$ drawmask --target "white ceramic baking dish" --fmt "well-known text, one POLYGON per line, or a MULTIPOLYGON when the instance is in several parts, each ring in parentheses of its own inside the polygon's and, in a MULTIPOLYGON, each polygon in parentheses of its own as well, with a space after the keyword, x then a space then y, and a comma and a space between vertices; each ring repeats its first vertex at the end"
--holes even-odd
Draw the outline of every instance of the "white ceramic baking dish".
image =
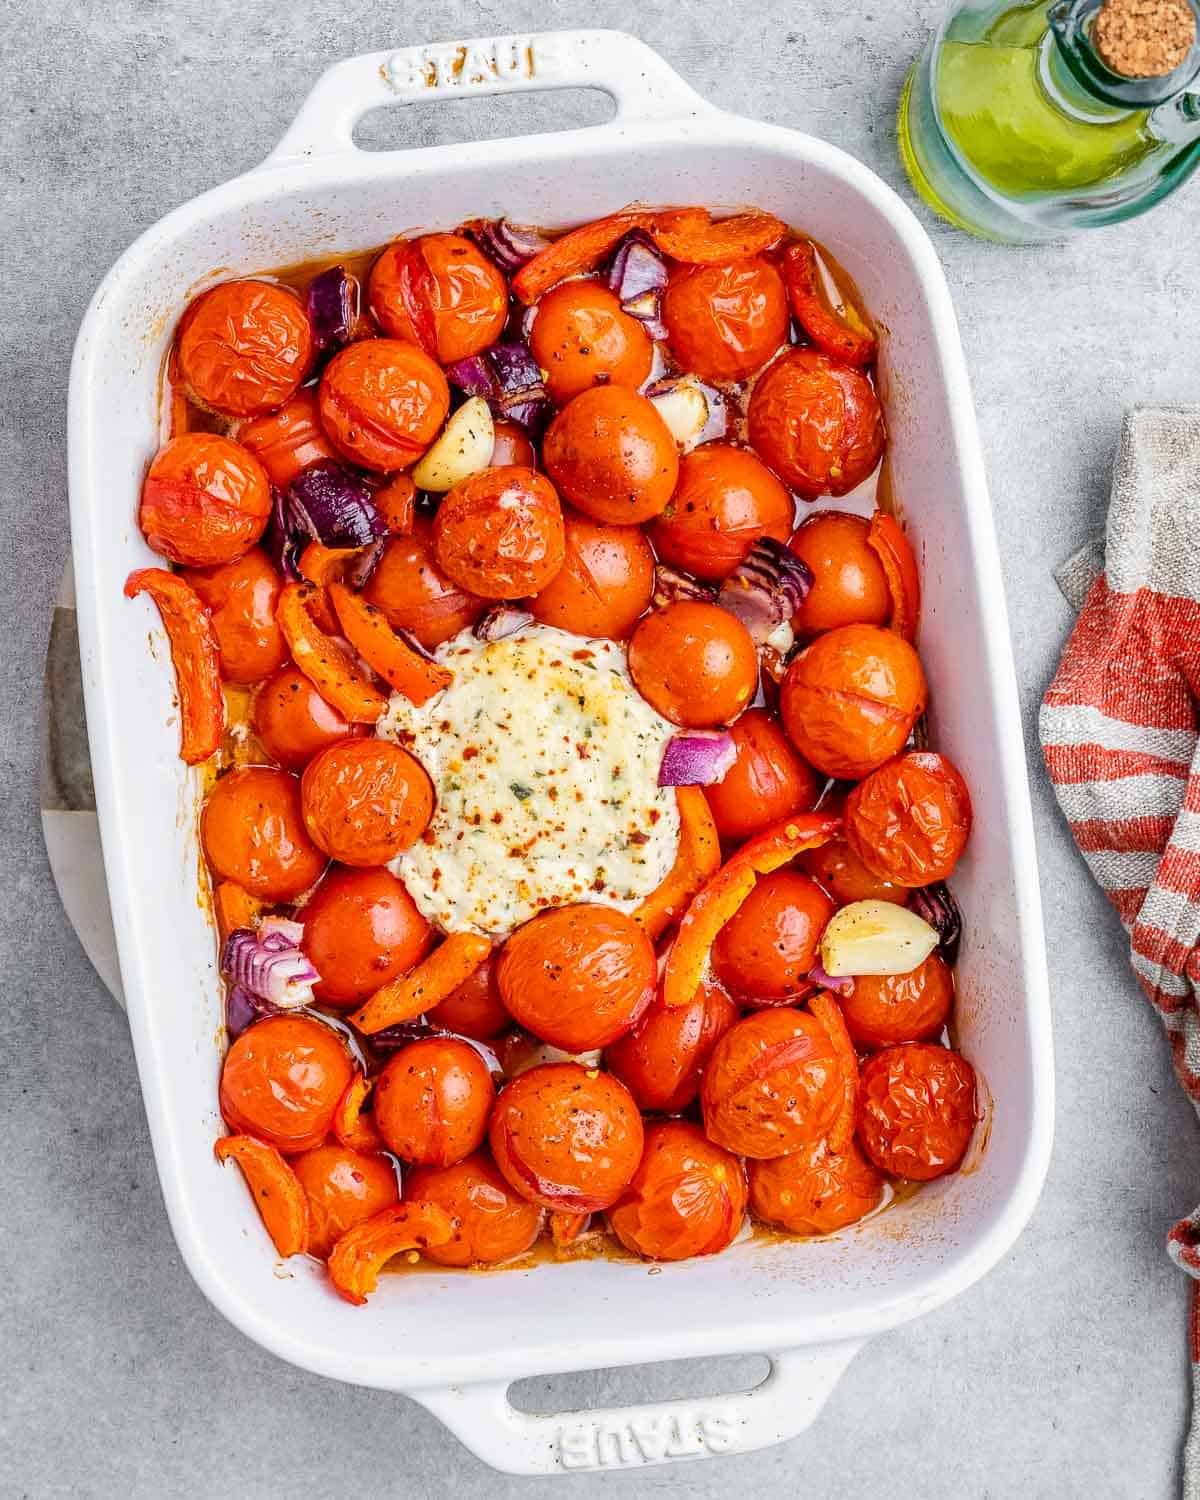
POLYGON ((983 1275, 1012 1244, 1031 1212, 1045 1174, 1052 1130, 1052 1061, 1038 890, 1018 706, 991 515, 962 353, 944 277, 926 235, 903 203, 864 166, 818 140, 713 110, 636 38, 597 30, 412 48, 350 59, 323 74, 279 148, 261 167, 175 210, 126 251, 96 294, 77 339, 70 391, 70 491, 83 668, 97 800, 124 986, 155 1153, 172 1226, 189 1269, 214 1304, 248 1335, 287 1360, 336 1379, 402 1392, 421 1402, 492 1466, 527 1473, 653 1463, 762 1446, 801 1432, 865 1338, 939 1305, 983 1275), (389 1276, 368 1308, 352 1308, 332 1294, 315 1264, 273 1260, 242 1181, 213 1162, 221 1013, 213 934, 198 895, 197 780, 181 766, 166 643, 151 607, 121 598, 128 570, 153 561, 134 523, 139 483, 158 436, 158 375, 177 312, 198 287, 218 278, 371 246, 400 233, 490 214, 552 225, 588 220, 632 201, 766 207, 825 242, 854 276, 884 331, 880 371, 891 433, 890 482, 922 558, 926 602, 921 647, 933 686, 936 741, 962 766, 975 796, 976 832, 955 884, 969 923, 959 972, 961 1044, 991 1088, 990 1139, 971 1167, 852 1231, 822 1242, 742 1243, 720 1257, 663 1268, 603 1260, 487 1275, 436 1273, 389 1276), (362 153, 351 132, 366 110, 413 101, 567 86, 599 87, 617 102, 613 122, 583 131, 408 152, 362 153), (752 1392, 630 1409, 538 1416, 515 1411, 505 1393, 518 1376, 745 1351, 769 1354, 772 1373, 752 1392))

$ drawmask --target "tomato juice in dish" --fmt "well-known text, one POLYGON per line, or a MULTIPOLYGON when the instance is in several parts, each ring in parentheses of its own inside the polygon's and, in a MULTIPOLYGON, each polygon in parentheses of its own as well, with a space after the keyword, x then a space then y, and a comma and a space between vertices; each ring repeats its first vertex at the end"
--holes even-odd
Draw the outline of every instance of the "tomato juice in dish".
POLYGON ((179 696, 182 758, 207 770, 200 827, 228 991, 218 1159, 242 1170, 278 1254, 317 1257, 338 1295, 364 1303, 389 1260, 471 1268, 611 1246, 651 1261, 722 1253, 753 1223, 771 1234, 834 1234, 963 1162, 979 1113, 972 1065, 950 1046, 960 914, 947 885, 971 834, 971 794, 951 760, 925 745, 919 566, 896 517, 829 506, 868 481, 886 448, 886 417, 872 380, 878 336, 854 289, 818 246, 768 213, 628 209, 554 237, 498 219, 400 240, 340 264, 222 282, 182 309, 168 366, 167 439, 146 472, 137 521, 164 566, 132 573, 125 593, 150 595, 167 629, 179 696))

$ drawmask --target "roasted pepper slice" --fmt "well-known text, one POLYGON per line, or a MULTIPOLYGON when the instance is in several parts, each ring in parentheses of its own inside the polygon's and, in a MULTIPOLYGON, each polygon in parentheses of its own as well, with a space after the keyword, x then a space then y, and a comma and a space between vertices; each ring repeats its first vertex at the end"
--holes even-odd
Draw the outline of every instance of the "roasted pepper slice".
POLYGON ((654 216, 647 210, 626 210, 578 227, 561 236, 527 262, 512 278, 512 292, 522 303, 531 304, 560 280, 594 270, 608 253, 634 228, 648 229, 654 216))
POLYGON ((219 747, 225 723, 225 709, 219 667, 219 651, 216 636, 210 619, 197 593, 178 575, 160 568, 146 568, 133 571, 126 580, 123 593, 130 599, 147 592, 158 609, 168 638, 176 679, 181 721, 180 757, 189 764, 197 764, 209 758, 219 747))
POLYGON ((867 538, 868 545, 877 555, 886 576, 893 605, 889 626, 896 633, 909 642, 915 638, 919 622, 921 594, 919 572, 913 550, 903 529, 892 515, 877 509, 872 517, 867 538))
POLYGON ((691 264, 720 264, 760 254, 778 242, 787 230, 783 221, 766 212, 753 210, 714 223, 705 210, 692 209, 656 216, 650 228, 651 237, 663 253, 678 261, 691 264))
POLYGON ((417 705, 423 704, 450 684, 454 676, 448 669, 424 656, 410 646, 391 628, 382 612, 341 583, 329 584, 328 592, 343 633, 360 657, 397 692, 417 705))
POLYGON ((472 932, 451 933, 436 950, 407 974, 382 987, 349 1019, 363 1033, 372 1034, 390 1026, 415 1019, 429 1011, 465 982, 480 966, 491 952, 492 943, 487 939, 472 932))
POLYGON ((392 535, 408 535, 414 530, 416 487, 410 475, 402 473, 396 476, 373 494, 373 500, 378 513, 392 535))
POLYGON ((363 1106, 371 1090, 372 1083, 363 1073, 357 1073, 344 1092, 335 1110, 332 1125, 334 1135, 343 1146, 362 1152, 374 1152, 382 1149, 382 1141, 370 1115, 363 1113, 363 1106))
POLYGON ((250 1190, 261 1218, 280 1256, 284 1257, 307 1252, 309 1239, 309 1210, 307 1196, 299 1180, 277 1149, 249 1135, 232 1135, 216 1141, 215 1154, 222 1163, 231 1158, 236 1161, 250 1190))
POLYGON ((232 931, 242 929, 253 929, 266 904, 263 900, 253 895, 234 881, 224 880, 217 885, 214 892, 214 906, 219 935, 223 943, 232 931))
POLYGON ((454 1233, 454 1221, 443 1209, 432 1203, 413 1201, 393 1206, 348 1230, 336 1243, 328 1259, 328 1270, 335 1289, 345 1300, 361 1306, 377 1288, 379 1272, 394 1255, 406 1251, 415 1251, 447 1243, 454 1233))
POLYGON ((631 915, 654 942, 682 914, 688 903, 704 883, 720 866, 719 836, 706 799, 698 786, 682 786, 675 788, 680 817, 680 834, 675 862, 665 878, 631 915))
POLYGON ((323 698, 352 722, 375 723, 386 707, 387 700, 371 683, 340 644, 320 630, 308 613, 308 604, 317 592, 312 583, 290 583, 282 590, 276 613, 277 620, 290 648, 295 665, 311 681, 323 698))
POLYGON ((557 1249, 565 1249, 575 1243, 587 1227, 592 1216, 587 1213, 578 1213, 556 1210, 549 1214, 549 1225, 552 1242, 557 1249))
POLYGON ((783 255, 783 271, 792 311, 797 321, 816 347, 833 358, 861 367, 871 363, 877 352, 877 339, 872 329, 864 322, 856 309, 848 303, 841 314, 828 305, 823 295, 814 246, 807 240, 788 245, 783 255))
POLYGON ((827 1033, 842 1066, 843 1084, 843 1098, 838 1117, 828 1134, 827 1140, 830 1151, 841 1153, 853 1137, 856 1125, 859 1069, 857 1055, 837 1001, 826 992, 819 990, 808 1002, 809 1011, 827 1033))

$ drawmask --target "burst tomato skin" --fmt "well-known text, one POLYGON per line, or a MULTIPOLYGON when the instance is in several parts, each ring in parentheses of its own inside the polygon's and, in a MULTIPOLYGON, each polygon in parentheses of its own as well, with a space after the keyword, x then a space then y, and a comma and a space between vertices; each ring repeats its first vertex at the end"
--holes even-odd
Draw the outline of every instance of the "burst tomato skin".
POLYGON ((323 1004, 350 1010, 379 988, 413 967, 431 948, 434 935, 402 883, 387 870, 331 869, 303 909, 304 934, 301 947, 323 978, 313 992, 323 1004))
POLYGON ((662 1121, 647 1126, 643 1155, 631 1184, 607 1213, 610 1227, 625 1247, 647 1259, 671 1261, 721 1252, 736 1238, 744 1219, 747 1195, 745 1168, 736 1156, 711 1142, 697 1125, 681 1121, 662 1121))
POLYGON ((884 976, 858 976, 852 982, 852 988, 840 997, 842 1012, 851 1037, 860 1048, 874 1048, 924 1040, 937 1034, 946 1023, 953 1003, 954 987, 950 969, 938 953, 934 952, 910 973, 884 976))
POLYGON ((537 1065, 510 1081, 498 1096, 489 1128, 489 1142, 494 1160, 505 1179, 520 1195, 545 1208, 588 1213, 605 1209, 615 1202, 635 1174, 643 1149, 643 1124, 636 1105, 624 1086, 609 1074, 585 1069, 574 1062, 537 1065))
POLYGON ((321 1144, 329 1131, 336 1105, 351 1080, 353 1070, 349 1054, 340 1036, 331 1028, 310 1017, 286 1014, 264 1018, 246 1029, 231 1046, 223 1064, 220 1086, 220 1105, 223 1116, 234 1131, 253 1135, 286 1154, 303 1152, 321 1144))
POLYGON ((739 1017, 735 1003, 717 985, 702 985, 690 1005, 668 1009, 657 994, 636 1027, 605 1050, 605 1063, 614 1074, 627 1087, 641 1110, 665 1114, 680 1114, 698 1097, 703 1068, 718 1040, 739 1017))
POLYGON ((915 887, 949 879, 969 839, 973 816, 970 795, 962 775, 947 757, 933 752, 910 751, 885 764, 851 791, 846 804, 846 839, 852 849, 872 872, 903 887, 915 887))
POLYGON ((269 902, 292 901, 316 883, 327 861, 308 836, 302 817, 298 779, 284 771, 257 765, 228 770, 215 784, 205 800, 201 818, 201 842, 210 865, 220 875, 269 902))
POLYGON ((656 989, 657 967, 653 946, 640 927, 622 912, 597 905, 581 904, 554 908, 535 917, 508 937, 497 962, 497 981, 502 1001, 516 1021, 541 1039, 568 1052, 579 1053, 609 1045, 630 1030, 644 1012, 656 989))
POLYGON ((584 279, 563 282, 539 298, 529 340, 534 357, 546 374, 547 392, 559 407, 581 392, 601 382, 637 390, 649 376, 653 361, 653 344, 642 323, 623 311, 616 295, 597 280, 584 279))
POLYGON ((672 722, 688 728, 711 727, 728 723, 737 717, 753 697, 758 682, 758 656, 747 628, 728 611, 709 603, 685 600, 671 603, 645 617, 634 632, 628 651, 629 670, 640 693, 657 711, 672 722))
POLYGON ((749 440, 755 451, 777 475, 803 498, 814 499, 826 494, 840 496, 850 492, 873 472, 882 455, 885 439, 882 413, 873 386, 862 372, 811 349, 793 349, 781 357, 760 378, 751 397, 747 413, 749 440))
POLYGON ((580 393, 559 412, 548 428, 542 447, 543 464, 560 493, 571 505, 598 521, 614 524, 638 524, 660 513, 669 502, 680 472, 677 446, 656 408, 645 397, 617 386, 596 386, 580 393))
POLYGON ((705 1131, 711 1140, 736 1154, 755 1159, 766 1159, 799 1150, 826 1135, 843 1107, 843 1081, 841 1061, 827 1033, 813 1017, 788 1006, 754 1012, 740 1020, 719 1040, 707 1063, 700 1092, 705 1131))
POLYGON ((922 1042, 882 1049, 863 1064, 860 1076, 858 1136, 867 1158, 883 1171, 908 1180, 927 1181, 954 1171, 962 1162, 976 1124, 976 1083, 974 1069, 958 1052, 922 1042))
POLYGON ((565 550, 563 566, 547 586, 529 601, 528 607, 536 620, 583 636, 625 639, 650 604, 654 586, 654 555, 641 527, 605 525, 571 511, 564 512, 565 550))
POLYGON ((827 1235, 859 1221, 879 1204, 885 1180, 852 1140, 842 1152, 832 1152, 823 1139, 792 1155, 749 1163, 749 1204, 754 1217, 795 1235, 827 1235))
POLYGON ((255 416, 279 408, 296 392, 312 363, 314 346, 311 324, 297 294, 284 287, 258 280, 238 280, 217 285, 191 303, 181 321, 176 344, 179 371, 193 401, 206 409, 234 417, 255 416))
POLYGON ((366 469, 388 473, 411 466, 432 443, 449 412, 449 386, 439 365, 415 344, 402 340, 379 338, 354 342, 335 355, 324 369, 319 390, 319 408, 322 427, 341 455, 366 469))
POLYGON ((415 841, 429 823, 435 799, 430 778, 416 758, 394 743, 372 737, 347 739, 319 752, 304 770, 301 787, 304 822, 315 845, 342 864, 370 869, 387 863, 415 841))
POLYGON ((288 665, 273 674, 257 691, 254 706, 254 728, 260 742, 270 757, 286 770, 301 771, 317 752, 345 738, 363 736, 368 726, 350 723, 322 698, 310 681, 294 666, 288 665))
POLYGON ((736 747, 736 759, 721 781, 702 788, 722 839, 742 842, 784 818, 813 809, 820 789, 816 776, 793 747, 774 716, 764 709, 749 709, 729 727, 736 747))
POLYGON ((389 538, 375 568, 362 591, 367 602, 380 609, 393 629, 409 633, 428 651, 475 623, 486 608, 483 598, 458 588, 439 566, 434 555, 432 522, 423 516, 417 516, 411 535, 389 538))
POLYGON ((181 566, 199 568, 232 562, 247 552, 262 536, 271 512, 270 485, 265 471, 254 456, 229 438, 200 432, 185 433, 168 441, 155 456, 143 484, 138 521, 151 549, 181 566))
POLYGON ((460 1161, 481 1146, 496 1091, 485 1061, 470 1043, 454 1038, 428 1037, 411 1043, 391 1056, 376 1084, 374 1099, 375 1123, 386 1145, 403 1160, 422 1165, 445 1167, 460 1161))
POLYGON ((867 625, 847 625, 819 636, 790 663, 781 688, 780 713, 790 739, 807 761, 825 774, 855 781, 868 775, 901 749, 926 703, 927 688, 919 657, 910 645, 890 631, 867 625))
POLYGON ((489 1041, 512 1027, 513 1020, 500 995, 496 979, 496 965, 491 957, 483 961, 466 981, 450 994, 427 1015, 429 1024, 476 1040, 489 1041))
POLYGON ((481 1150, 448 1167, 417 1167, 408 1174, 405 1193, 413 1201, 431 1202, 444 1209, 454 1223, 454 1236, 446 1243, 426 1250, 426 1258, 440 1265, 463 1267, 475 1264, 498 1264, 526 1252, 538 1237, 543 1210, 513 1191, 485 1150, 481 1150))
POLYGON ((868 544, 869 523, 865 518, 845 512, 823 511, 803 521, 789 543, 790 550, 809 567, 814 582, 792 621, 798 633, 808 636, 849 624, 860 623, 882 626, 888 622, 893 606, 886 576, 878 557, 868 544))
POLYGON ((236 561, 208 568, 185 570, 183 576, 209 610, 218 643, 223 678, 234 684, 250 684, 263 680, 289 660, 288 648, 274 616, 282 586, 281 578, 261 548, 252 548, 236 561))
POLYGON ((787 339, 788 313, 786 292, 781 274, 771 262, 757 255, 731 263, 674 269, 662 304, 670 348, 680 365, 705 380, 717 382, 741 381, 762 367, 787 339))
POLYGON ((502 274, 471 241, 457 234, 435 233, 410 241, 396 240, 383 251, 373 265, 368 282, 368 299, 372 316, 389 337, 413 342, 444 366, 482 351, 498 340, 507 316, 508 290, 502 274))
POLYGON ((459 483, 445 496, 434 519, 433 538, 437 564, 458 588, 488 599, 513 599, 535 594, 548 585, 562 566, 565 553, 565 530, 558 496, 548 479, 531 469, 514 466, 489 468, 459 483))
POLYGON ((794 870, 782 869, 762 877, 736 914, 723 928, 713 948, 712 959, 717 978, 735 995, 751 1002, 785 1002, 803 996, 813 988, 807 974, 816 961, 820 935, 836 907, 816 882, 794 870))
POLYGON ((840 906, 856 901, 874 899, 888 901, 901 906, 908 905, 909 890, 876 875, 865 865, 844 839, 837 839, 801 855, 800 862, 804 869, 817 880, 840 906))
POLYGON ((695 448, 681 458, 678 483, 666 510, 654 521, 649 533, 660 558, 700 579, 718 582, 730 575, 764 535, 786 543, 794 525, 795 503, 786 489, 752 452, 715 441, 695 448))
POLYGON ((310 1229, 309 1252, 320 1258, 326 1258, 336 1242, 346 1231, 399 1201, 399 1188, 394 1165, 382 1154, 360 1152, 338 1144, 330 1143, 314 1147, 292 1160, 291 1165, 305 1191, 308 1200, 310 1229))

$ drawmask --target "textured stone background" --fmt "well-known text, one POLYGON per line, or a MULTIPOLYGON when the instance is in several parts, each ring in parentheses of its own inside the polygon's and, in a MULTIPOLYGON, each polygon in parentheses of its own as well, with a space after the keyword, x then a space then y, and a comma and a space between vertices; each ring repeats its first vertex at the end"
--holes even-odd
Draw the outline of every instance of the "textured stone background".
MULTIPOLYGON (((868 1345, 805 1438, 760 1454, 638 1474, 512 1482, 484 1469, 420 1409, 396 1397, 324 1382, 280 1363, 233 1331, 202 1299, 180 1262, 163 1215, 125 1023, 91 971, 58 908, 37 819, 37 705, 51 606, 67 547, 64 410, 71 343, 91 290, 128 240, 170 208, 264 157, 327 62, 383 46, 553 25, 615 25, 640 33, 715 103, 834 140, 899 185, 892 117, 904 70, 940 9, 932 0, 745 0, 736 9, 695 0, 458 0, 390 6, 320 0, 285 7, 256 0, 110 0, 104 5, 2 0, 5 70, 0 176, 7 194, 0 287, 0 497, 8 539, 0 554, 5 643, 0 670, 0 846, 7 869, 0 927, 8 1027, 0 1071, 4 1196, 0 1219, 0 1496, 170 1497, 488 1496, 689 1495, 1000 1497, 1126 1496, 1154 1500, 1174 1492, 1185 1411, 1185 1284, 1162 1250, 1167 1225, 1200 1197, 1194 1116, 1173 1087, 1159 1032, 1127 970, 1116 924, 1073 853, 1031 749, 1056 1023, 1060 1109, 1054 1162, 1041 1206, 1013 1254, 979 1286, 939 1312, 868 1345)), ((1121 410, 1128 401, 1196 399, 1195 187, 1144 221, 1063 247, 1028 252, 989 247, 932 225, 959 309, 989 465, 1025 708, 1029 722, 1069 622, 1049 569, 1100 524, 1121 410)), ((592 95, 435 106, 391 113, 372 141, 414 145, 603 119, 592 95)), ((607 1401, 718 1388, 732 1373, 721 1367, 681 1373, 627 1372, 552 1383, 555 1392, 607 1401)))

